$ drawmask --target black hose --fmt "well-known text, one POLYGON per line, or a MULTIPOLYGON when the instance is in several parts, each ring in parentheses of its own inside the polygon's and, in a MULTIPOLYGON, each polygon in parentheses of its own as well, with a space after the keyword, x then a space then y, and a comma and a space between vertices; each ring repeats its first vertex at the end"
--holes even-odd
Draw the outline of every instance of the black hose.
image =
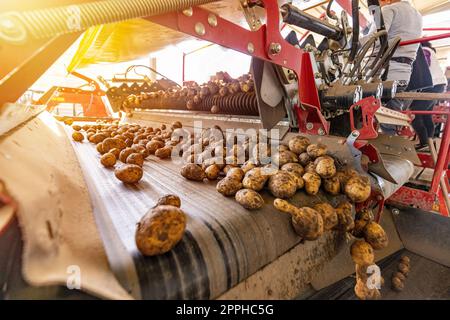
POLYGON ((376 42, 379 38, 385 35, 386 35, 386 31, 383 30, 372 35, 359 51, 357 56, 355 60, 354 66, 349 75, 349 78, 353 78, 357 69, 369 50, 376 42))
POLYGON ((328 3, 326 11, 327 16, 332 19, 337 20, 338 20, 335 14, 332 14, 331 9, 332 5, 334 1, 335 0, 330 0, 328 3))
POLYGON ((395 37, 391 42, 391 43, 376 66, 371 72, 368 77, 373 78, 383 76, 379 74, 383 69, 384 66, 389 63, 392 57, 399 45, 401 41, 401 37, 395 37))
POLYGON ((352 21, 353 19, 352 28, 353 28, 352 33, 352 41, 350 54, 349 58, 349 62, 353 62, 356 56, 358 50, 359 40, 359 29, 360 25, 359 16, 359 1, 357 0, 352 0, 352 21))

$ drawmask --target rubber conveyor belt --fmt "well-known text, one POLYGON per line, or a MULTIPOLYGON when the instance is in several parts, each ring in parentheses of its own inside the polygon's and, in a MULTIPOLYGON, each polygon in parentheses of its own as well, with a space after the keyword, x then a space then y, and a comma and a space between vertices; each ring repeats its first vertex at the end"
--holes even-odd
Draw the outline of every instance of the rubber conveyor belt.
MULTIPOLYGON (((215 298, 234 286, 296 245, 300 240, 291 229, 290 216, 278 213, 271 204, 274 199, 265 193, 266 207, 256 212, 247 211, 231 199, 224 197, 215 190, 215 182, 203 183, 187 181, 179 173, 179 165, 150 156, 144 166, 144 177, 137 186, 126 186, 114 177, 113 170, 101 167, 95 146, 87 142, 79 143, 72 142, 85 177, 93 205, 96 222, 101 234, 112 270, 120 282, 135 298, 152 299, 202 299, 215 298), (155 203, 159 197, 168 193, 178 195, 182 202, 182 208, 188 216, 187 231, 181 242, 169 253, 155 257, 143 257, 136 248, 134 239, 136 224, 139 220, 155 203)), ((332 258, 337 248, 337 234, 329 233, 314 243, 311 256, 298 258, 305 260, 308 270, 318 270, 318 266, 332 258)))

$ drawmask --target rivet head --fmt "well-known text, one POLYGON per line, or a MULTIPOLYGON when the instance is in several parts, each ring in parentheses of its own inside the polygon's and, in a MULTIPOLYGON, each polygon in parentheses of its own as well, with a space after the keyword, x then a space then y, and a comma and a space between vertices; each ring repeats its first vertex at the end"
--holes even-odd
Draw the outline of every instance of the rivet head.
POLYGON ((212 27, 216 27, 218 25, 218 21, 216 15, 215 15, 211 13, 211 14, 208 15, 208 24, 212 27))
POLYGON ((202 36, 206 34, 206 31, 204 26, 203 23, 199 22, 195 24, 195 31, 198 35, 202 36))
POLYGON ((282 49, 281 44, 277 43, 271 43, 269 47, 270 54, 275 55, 275 54, 279 54, 280 53, 282 49))
POLYGON ((189 8, 182 11, 182 13, 186 16, 191 17, 193 14, 193 9, 194 8, 190 7, 189 8))
POLYGON ((253 54, 255 49, 254 46, 255 45, 251 42, 249 42, 247 46, 247 51, 251 54, 253 54))
POLYGON ((307 131, 308 130, 312 130, 314 126, 313 123, 307 123, 306 126, 307 131))

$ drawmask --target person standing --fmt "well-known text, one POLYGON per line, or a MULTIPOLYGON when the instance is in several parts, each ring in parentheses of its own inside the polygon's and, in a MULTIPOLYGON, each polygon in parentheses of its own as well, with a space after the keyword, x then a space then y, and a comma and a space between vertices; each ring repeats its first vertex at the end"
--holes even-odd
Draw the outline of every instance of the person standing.
MULTIPOLYGON (((430 93, 441 93, 445 91, 447 87, 447 79, 444 72, 441 68, 438 60, 436 56, 436 51, 429 42, 422 43, 422 47, 432 78, 433 85, 432 87, 421 90, 421 92, 430 93)), ((420 143, 416 148, 420 149, 428 145, 428 139, 434 136, 435 127, 431 115, 416 115, 412 123, 412 125, 419 139, 420 143)), ((410 110, 417 111, 430 111, 437 102, 436 100, 430 101, 426 101, 414 100, 410 106, 410 110)))
MULTIPOLYGON (((422 37, 422 16, 409 2, 398 0, 379 0, 386 30, 388 35, 388 42, 399 36, 402 41, 416 39, 422 37)), ((408 87, 419 47, 419 44, 398 47, 391 59, 389 63, 389 67, 386 80, 392 80, 398 82, 397 92, 403 92, 408 87)), ((398 111, 404 110, 404 106, 402 101, 394 98, 390 100, 386 103, 386 107, 398 111)), ((381 128, 384 134, 396 135, 396 125, 381 124, 381 128)))

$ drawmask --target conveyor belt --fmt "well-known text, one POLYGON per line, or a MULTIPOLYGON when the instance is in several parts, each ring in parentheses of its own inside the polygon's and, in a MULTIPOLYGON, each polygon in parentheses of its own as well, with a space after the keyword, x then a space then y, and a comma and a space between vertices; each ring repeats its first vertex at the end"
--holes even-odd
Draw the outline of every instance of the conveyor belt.
MULTIPOLYGON (((278 213, 271 205, 273 198, 267 194, 263 194, 267 206, 256 212, 251 212, 244 209, 232 199, 225 198, 215 190, 215 182, 203 183, 187 181, 179 173, 179 165, 169 161, 164 161, 151 158, 145 163, 145 176, 136 187, 126 186, 116 179, 112 171, 104 168, 99 163, 99 156, 92 143, 72 143, 83 170, 93 204, 97 223, 107 252, 111 267, 121 283, 137 298, 154 299, 198 299, 215 298, 295 246, 300 240, 294 233, 288 216, 278 213), (137 251, 134 241, 135 225, 142 215, 153 206, 158 198, 167 193, 177 194, 182 199, 182 209, 188 214, 188 225, 185 237, 170 253, 156 257, 144 257, 137 251)), ((320 265, 331 259, 338 247, 338 233, 329 233, 314 243, 317 247, 307 267, 315 272, 320 272, 320 265)), ((321 196, 308 198, 302 193, 298 193, 292 201, 296 204, 311 205, 320 201, 321 196)), ((339 199, 332 199, 335 205, 339 199)), ((332 141, 324 141, 331 145, 332 141)))

